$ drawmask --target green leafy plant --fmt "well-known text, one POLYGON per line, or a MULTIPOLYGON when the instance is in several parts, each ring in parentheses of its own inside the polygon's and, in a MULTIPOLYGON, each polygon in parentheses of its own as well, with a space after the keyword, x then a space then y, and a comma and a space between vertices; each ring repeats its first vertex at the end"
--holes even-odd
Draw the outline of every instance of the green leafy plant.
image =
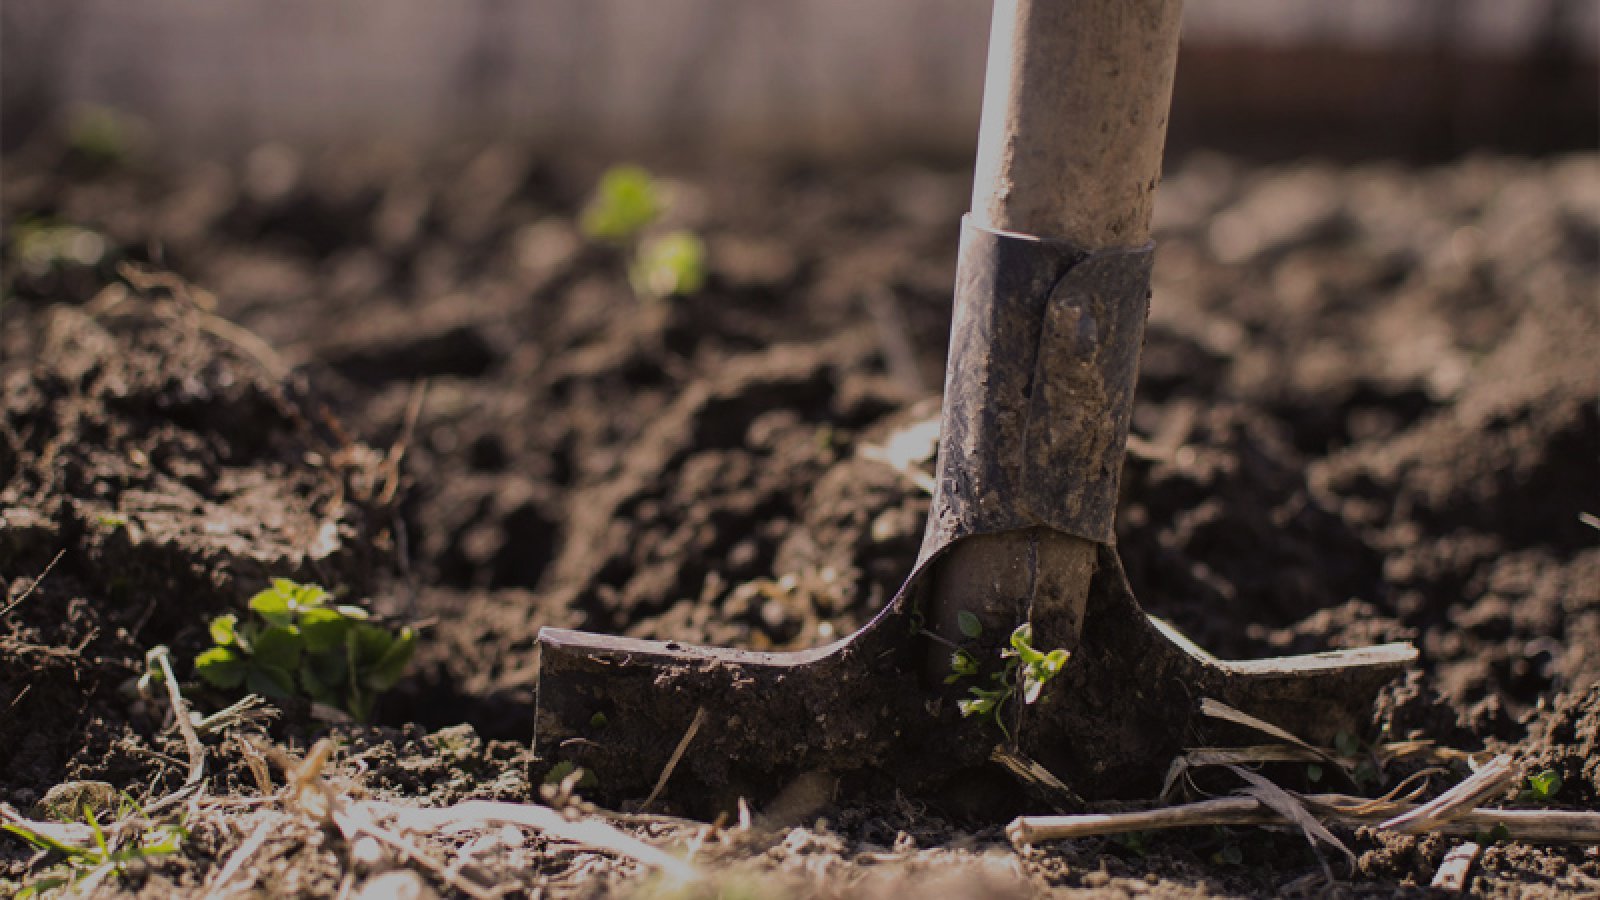
POLYGON ((209 623, 213 646, 195 658, 196 671, 204 680, 221 689, 241 688, 280 701, 301 694, 321 704, 341 708, 362 722, 370 718, 377 696, 391 688, 400 678, 415 651, 416 633, 407 626, 395 631, 369 621, 368 613, 358 607, 330 604, 331 596, 320 586, 299 584, 287 579, 273 579, 271 586, 249 599, 252 620, 241 623, 235 614, 222 615, 209 623))
POLYGON ((137 866, 148 864, 151 860, 176 853, 189 832, 180 825, 161 825, 138 821, 139 810, 125 799, 118 824, 109 829, 103 828, 90 806, 83 806, 83 820, 90 828, 92 843, 85 845, 69 843, 20 823, 5 823, 0 829, 12 834, 42 850, 60 855, 61 860, 25 884, 16 895, 19 899, 43 895, 59 888, 67 888, 69 893, 89 895, 107 878, 127 876, 137 866))
MULTIPOLYGON (((1061 672, 1069 658, 1068 651, 1059 648, 1043 653, 1032 646, 1033 634, 1031 624, 1023 623, 1015 628, 1008 639, 1009 647, 1001 652, 1002 668, 990 674, 988 686, 973 685, 968 688, 969 696, 957 702, 961 716, 989 718, 1010 739, 1003 715, 1005 704, 1020 692, 1023 702, 1030 705, 1038 700, 1045 685, 1061 672)), ((978 659, 965 649, 957 649, 951 656, 951 671, 944 681, 948 684, 982 674, 978 659)), ((981 637, 982 623, 971 612, 963 611, 958 614, 958 628, 969 638, 981 637)))
POLYGON ((705 245, 699 237, 686 231, 674 231, 665 234, 648 237, 641 242, 629 269, 629 280, 636 293, 643 297, 660 299, 669 296, 694 294, 703 287, 705 279, 705 245))
POLYGON ((646 169, 633 165, 614 166, 604 173, 580 217, 580 227, 585 236, 595 240, 605 240, 621 243, 631 240, 654 222, 663 211, 662 191, 646 169))

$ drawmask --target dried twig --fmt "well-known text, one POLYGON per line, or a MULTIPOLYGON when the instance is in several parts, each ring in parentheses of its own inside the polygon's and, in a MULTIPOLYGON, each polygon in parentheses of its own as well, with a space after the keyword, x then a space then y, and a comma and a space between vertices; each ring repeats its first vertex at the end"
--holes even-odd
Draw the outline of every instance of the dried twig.
POLYGON ((698 878, 696 870, 685 862, 598 819, 569 820, 556 810, 541 805, 483 801, 466 801, 450 807, 438 808, 415 808, 390 803, 370 802, 354 805, 373 816, 393 817, 397 826, 405 830, 429 832, 451 829, 508 825, 539 829, 553 839, 569 841, 620 855, 661 870, 672 877, 686 879, 698 878))
MULTIPOLYGON (((1244 792, 1298 827, 1305 835, 1314 852, 1318 841, 1338 849, 1344 855, 1352 870, 1356 867, 1355 855, 1346 846, 1328 831, 1294 795, 1261 776, 1236 766, 1230 766, 1230 771, 1248 783, 1244 792)), ((1318 854, 1326 875, 1332 882, 1333 876, 1325 860, 1318 854)))
POLYGON ((1001 745, 997 745, 992 751, 990 759, 1006 768, 1020 781, 1042 795, 1060 812, 1068 808, 1084 808, 1084 800, 1041 764, 1001 745))
POLYGON ((146 666, 160 668, 173 715, 184 742, 189 759, 189 769, 184 785, 178 790, 161 799, 145 810, 145 815, 150 815, 198 795, 202 789, 205 776, 205 751, 191 720, 188 706, 180 691, 175 674, 170 662, 170 652, 166 646, 160 644, 147 653, 146 666))
POLYGON ((1448 852, 1435 873, 1430 885, 1433 890, 1460 893, 1466 889, 1472 868, 1481 852, 1481 846, 1474 842, 1464 842, 1448 852))
POLYGON ((92 846, 95 841, 93 829, 86 824, 37 821, 22 816, 9 804, 0 802, 0 824, 9 825, 24 831, 33 833, 65 845, 85 847, 92 846))
POLYGON ((414 436, 430 383, 424 378, 414 384, 405 409, 401 429, 380 467, 384 472, 385 483, 376 500, 379 505, 386 506, 393 501, 401 479, 401 464, 414 436))
POLYGON ((1202 747, 1188 750, 1174 759, 1167 771, 1159 798, 1169 801, 1180 780, 1190 769, 1213 766, 1228 766, 1280 762, 1320 762, 1324 757, 1314 751, 1296 746, 1275 744, 1235 748, 1202 747))
POLYGON ((56 554, 43 570, 22 593, 19 597, 0 610, 0 617, 10 612, 28 598, 62 558, 65 553, 65 547, 56 554))
POLYGON ((1397 831, 1404 834, 1418 834, 1437 830, 1438 826, 1466 813, 1484 798, 1503 791, 1516 775, 1516 767, 1509 755, 1501 754, 1487 763, 1472 775, 1430 802, 1383 822, 1380 827, 1397 831))
POLYGON ((232 740, 244 759, 260 794, 264 797, 271 797, 275 790, 266 759, 252 742, 236 734, 232 740))
POLYGON ((1314 746, 1284 729, 1236 709, 1212 698, 1206 697, 1201 699, 1200 710, 1203 715, 1228 721, 1247 727, 1281 740, 1317 757, 1341 772, 1348 774, 1349 770, 1341 760, 1324 750, 1314 746))
POLYGON ((282 826, 283 820, 281 816, 271 815, 263 817, 249 835, 231 854, 221 870, 212 878, 206 892, 207 900, 226 897, 235 891, 241 890, 243 886, 230 888, 231 882, 278 828, 282 826))
MULTIPOLYGON (((1019 817, 1007 826, 1007 836, 1016 844, 1026 844, 1044 841, 1183 827, 1284 824, 1283 817, 1251 796, 1233 796, 1144 811, 1092 815, 1019 817)), ((1500 830, 1508 839, 1545 844, 1600 844, 1600 812, 1478 808, 1437 826, 1436 833, 1468 837, 1500 830)), ((1299 799, 1325 823, 1350 828, 1378 825, 1389 816, 1416 808, 1413 804, 1391 803, 1372 810, 1370 799, 1337 794, 1303 795, 1299 799)))
POLYGON ((697 707, 696 714, 668 760, 650 794, 640 806, 640 810, 647 810, 655 801, 663 791, 667 782, 703 723, 706 713, 705 706, 697 707))

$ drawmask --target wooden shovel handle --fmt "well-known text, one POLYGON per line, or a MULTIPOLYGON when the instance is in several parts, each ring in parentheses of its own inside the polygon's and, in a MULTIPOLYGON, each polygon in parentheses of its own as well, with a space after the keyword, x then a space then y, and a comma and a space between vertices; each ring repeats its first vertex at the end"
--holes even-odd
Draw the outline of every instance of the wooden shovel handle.
POLYGON ((986 227, 1067 241, 1086 250, 1140 246, 1147 240, 1155 187, 1159 179, 1178 47, 1182 0, 995 0, 971 210, 975 222, 986 227))

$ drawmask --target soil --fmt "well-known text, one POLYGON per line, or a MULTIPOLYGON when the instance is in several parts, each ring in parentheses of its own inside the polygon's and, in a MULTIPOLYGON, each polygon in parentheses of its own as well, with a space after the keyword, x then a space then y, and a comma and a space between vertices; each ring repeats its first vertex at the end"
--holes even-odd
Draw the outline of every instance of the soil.
MULTIPOLYGON (((63 781, 104 781, 149 802, 183 784, 185 746, 159 703, 132 690, 150 647, 171 646, 186 692, 205 711, 227 702, 188 679, 211 615, 236 609, 271 576, 319 582, 386 619, 425 624, 417 661, 369 726, 334 722, 301 703, 252 728, 295 755, 328 732, 343 740, 329 771, 351 793, 435 805, 471 798, 530 800, 546 767, 530 756, 538 627, 549 625, 760 649, 813 647, 855 630, 892 595, 916 558, 927 494, 871 451, 936 413, 966 175, 917 165, 869 170, 751 163, 684 169, 671 176, 670 223, 705 235, 708 284, 693 297, 643 303, 629 289, 623 252, 584 240, 575 219, 600 166, 510 146, 472 147, 419 162, 391 149, 343 147, 309 155, 270 145, 235 163, 116 163, 43 143, 4 160, 3 416, 0 428, 0 799, 25 812, 63 781), (24 252, 40 226, 57 226, 58 253, 24 252)), ((1561 774, 1552 807, 1600 810, 1600 519, 1600 428, 1600 157, 1476 158, 1422 169, 1395 163, 1249 165, 1202 153, 1174 163, 1160 193, 1156 285, 1118 522, 1119 551, 1140 602, 1220 656, 1251 657, 1411 639, 1423 652, 1416 671, 1383 692, 1362 742, 1425 738, 1459 750, 1509 752, 1527 770, 1561 774)), ((616 858, 527 834, 492 832, 474 844, 473 870, 520 895, 1005 896, 1069 889, 1175 896, 1422 892, 1453 840, 1341 832, 1358 861, 1330 887, 1300 834, 1208 828, 1011 849, 999 827, 899 796, 884 804, 811 802, 714 832, 664 820, 634 830, 696 855, 714 879, 681 895, 616 858)), ((274 896, 449 888, 423 867, 365 865, 315 824, 286 823, 249 871, 274 896)), ((1600 851, 1499 842, 1485 846, 1470 889, 1494 897, 1600 892, 1600 851)), ((198 894, 249 834, 249 813, 196 823, 183 851, 107 888, 149 897, 198 894)), ((211 795, 247 799, 260 790, 233 744, 211 742, 211 795)), ((18 884, 32 871, 29 850, 0 844, 0 873, 18 884)))

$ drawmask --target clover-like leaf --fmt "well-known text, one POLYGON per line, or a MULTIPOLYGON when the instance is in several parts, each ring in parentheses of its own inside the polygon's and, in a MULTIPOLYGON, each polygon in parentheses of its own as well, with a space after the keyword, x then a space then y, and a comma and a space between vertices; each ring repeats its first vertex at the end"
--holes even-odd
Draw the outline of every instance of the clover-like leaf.
POLYGON ((265 629, 256 637, 254 649, 251 655, 251 663, 258 665, 280 668, 291 672, 299 666, 303 647, 303 637, 298 633, 288 628, 270 627, 265 629))
POLYGON ((195 668, 198 675, 213 686, 224 689, 237 688, 244 681, 246 666, 244 658, 231 647, 213 647, 200 654, 195 661, 195 668))
POLYGON ((305 650, 310 653, 324 653, 341 647, 345 644, 346 635, 353 623, 352 619, 341 612, 342 608, 332 608, 321 607, 306 610, 299 615, 299 631, 304 641, 305 650))
POLYGON ((292 611, 294 583, 283 579, 274 579, 273 586, 252 596, 248 602, 249 609, 273 626, 283 628, 290 626, 294 618, 292 611), (284 585, 288 585, 288 590, 284 590, 284 585))
POLYGON ((251 691, 271 699, 283 700, 294 696, 296 692, 294 677, 290 671, 276 666, 262 665, 250 665, 247 670, 245 678, 246 687, 251 691))
POLYGON ((209 634, 214 644, 220 647, 232 646, 235 642, 235 633, 238 617, 233 614, 225 614, 212 619, 208 627, 209 634))
POLYGON ((347 637, 347 645, 351 663, 357 671, 366 671, 383 658, 395 641, 395 636, 383 627, 367 623, 353 623, 347 637))
POLYGON ((401 629, 382 656, 366 671, 363 681, 371 689, 378 692, 386 691, 393 687, 402 676, 416 649, 416 634, 410 627, 401 629))

